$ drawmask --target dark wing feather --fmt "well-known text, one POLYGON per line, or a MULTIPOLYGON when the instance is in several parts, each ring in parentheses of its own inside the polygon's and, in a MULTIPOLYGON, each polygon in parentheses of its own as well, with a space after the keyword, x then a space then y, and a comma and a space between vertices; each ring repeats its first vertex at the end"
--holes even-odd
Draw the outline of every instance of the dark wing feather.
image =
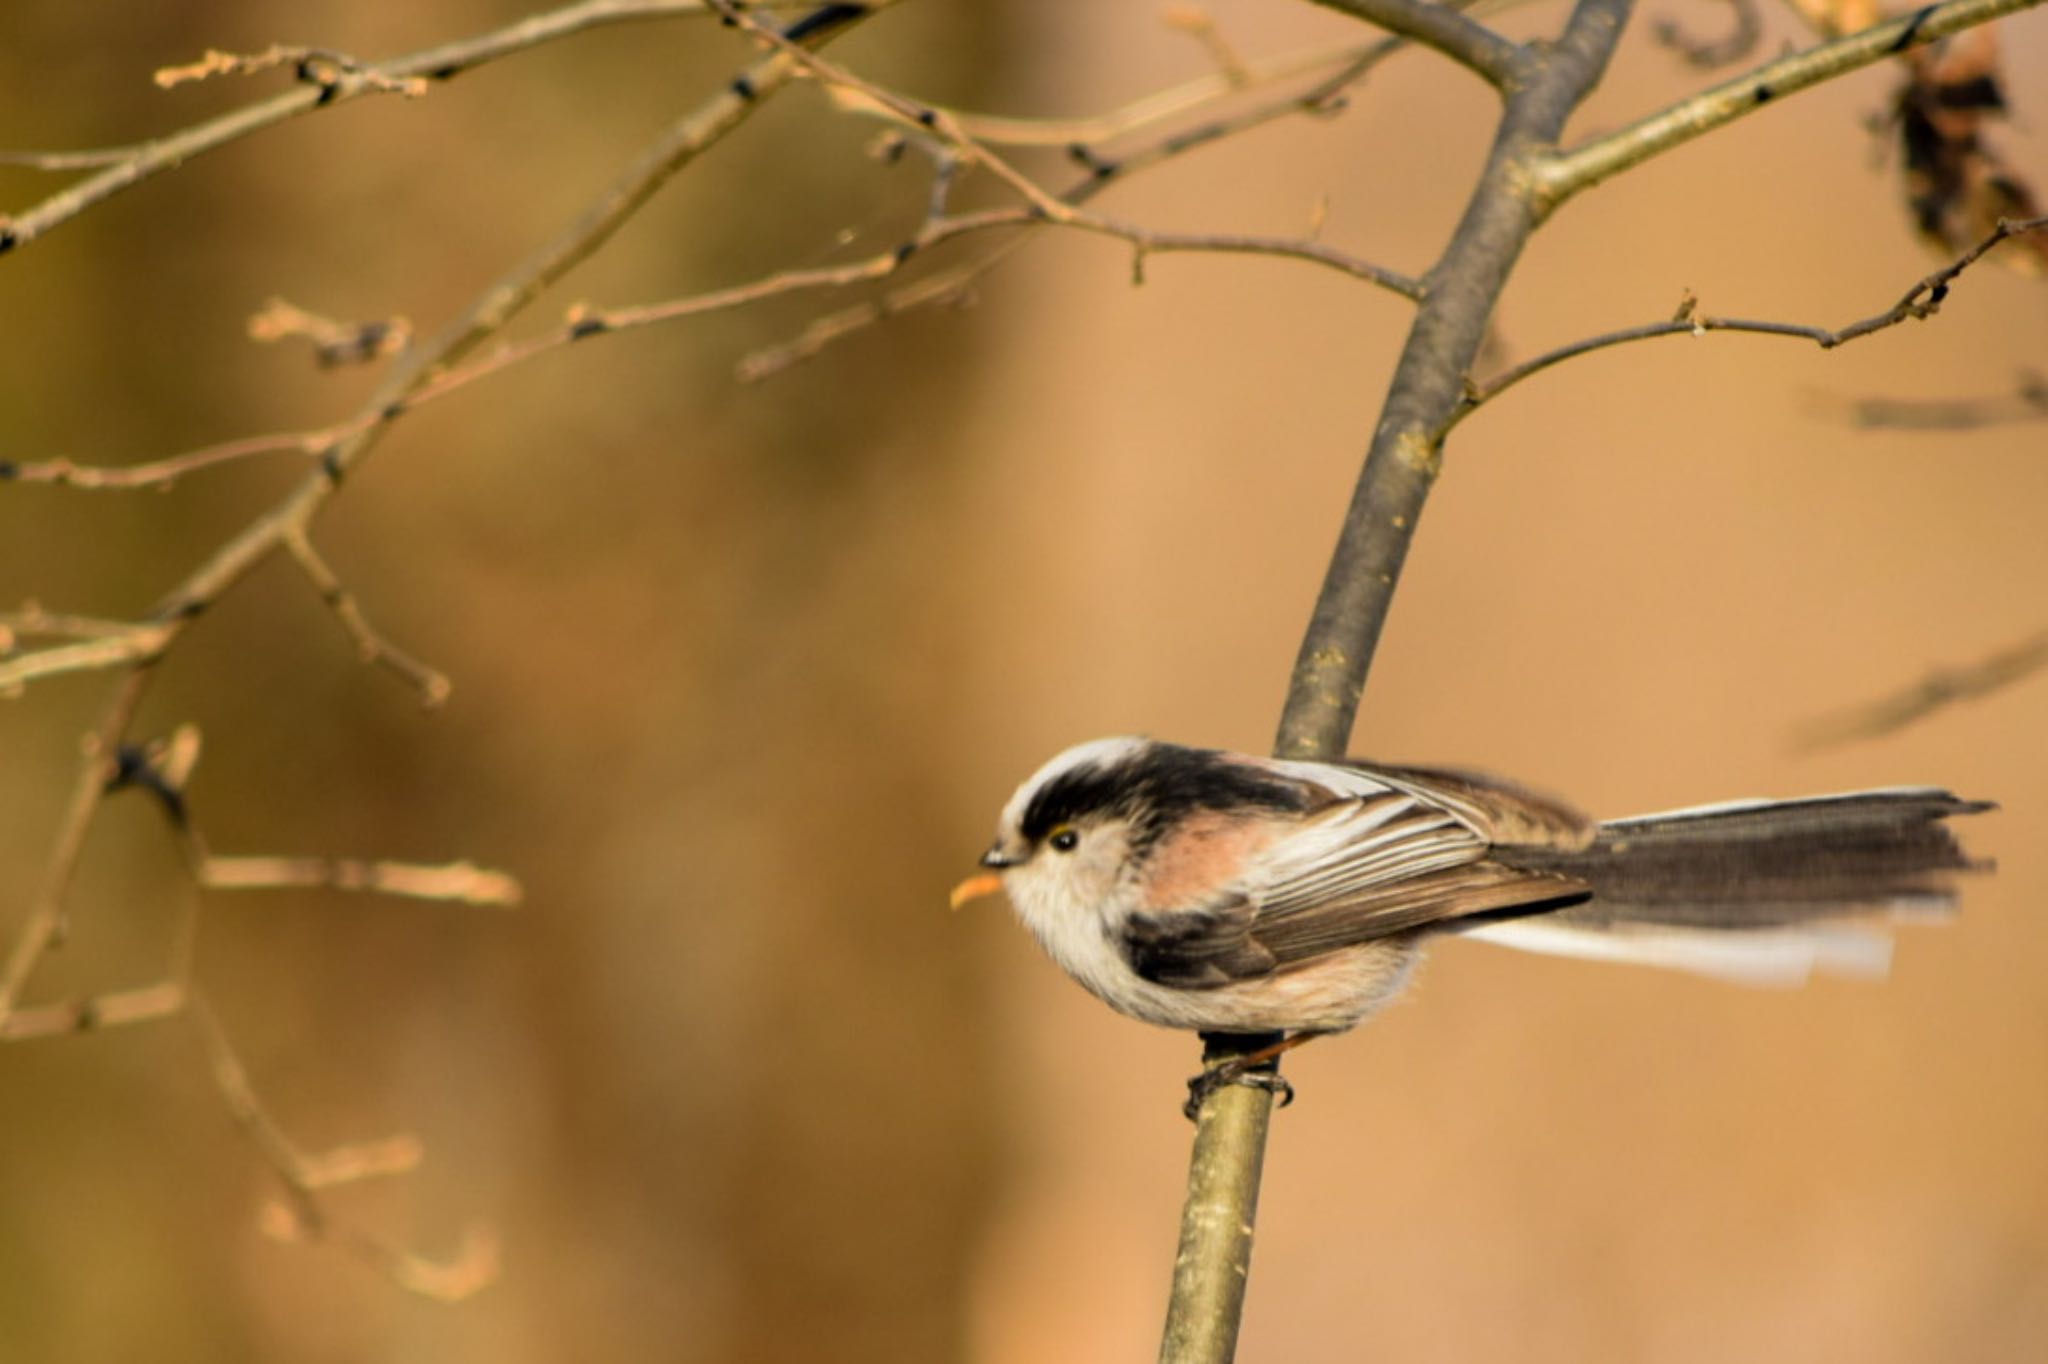
POLYGON ((1132 915, 1124 930, 1126 952, 1137 974, 1158 983, 1188 988, 1210 988, 1270 973, 1279 962, 1273 953, 1249 932, 1256 912, 1247 896, 1234 894, 1209 907, 1132 915))
POLYGON ((1331 952, 1381 938, 1471 919, 1538 912, 1584 901, 1590 893, 1582 879, 1556 870, 1508 867, 1487 859, 1495 840, 1520 846, 1579 848, 1591 839, 1592 824, 1566 808, 1504 783, 1490 785, 1476 774, 1289 763, 1288 773, 1327 790, 1328 799, 1306 802, 1312 813, 1259 853, 1223 893, 1206 902, 1133 916, 1125 928, 1125 949, 1135 971, 1149 980, 1186 988, 1212 988, 1304 965, 1331 952))

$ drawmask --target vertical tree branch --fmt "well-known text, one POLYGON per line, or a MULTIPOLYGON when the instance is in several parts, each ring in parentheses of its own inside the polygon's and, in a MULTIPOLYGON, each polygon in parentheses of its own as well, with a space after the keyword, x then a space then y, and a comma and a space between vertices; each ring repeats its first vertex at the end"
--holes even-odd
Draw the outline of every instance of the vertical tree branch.
MULTIPOLYGON (((1491 152, 1449 246, 1430 272, 1296 663, 1274 748, 1283 757, 1341 757, 1412 535, 1440 465, 1440 431, 1456 409, 1495 304, 1524 245, 1546 211, 1534 191, 1533 168, 1554 153, 1567 118, 1600 79, 1627 20, 1631 0, 1580 0, 1556 42, 1517 47, 1501 83, 1507 98, 1491 152)), ((1269 1091, 1223 1085, 1201 1105, 1161 1359, 1176 1364, 1221 1364, 1233 1358, 1248 1274, 1258 1187, 1272 1102, 1269 1091)), ((1214 1039, 1205 1059, 1214 1060, 1251 1049, 1243 1039, 1214 1039)))
POLYGON ((1286 757, 1338 757, 1348 739, 1370 665, 1419 516, 1441 465, 1440 424, 1455 412, 1492 311, 1519 253, 1544 214, 1531 171, 1553 153, 1566 119, 1599 79, 1628 15, 1630 0, 1580 0, 1562 36, 1552 46, 1524 48, 1524 71, 1509 95, 1491 153, 1447 250, 1424 278, 1425 295, 1403 350, 1295 666, 1276 741, 1276 753, 1286 757))
MULTIPOLYGON (((1226 1085, 1211 1093, 1199 1108, 1167 1318, 1160 1353, 1161 1364, 1177 1364, 1181 1361, 1228 1361, 1234 1357, 1248 1277, 1265 1147, 1273 1103, 1271 1092, 1242 1085, 1226 1085)), ((1206 1034, 1203 1065, 1222 1065, 1278 1040, 1277 1036, 1206 1034)))

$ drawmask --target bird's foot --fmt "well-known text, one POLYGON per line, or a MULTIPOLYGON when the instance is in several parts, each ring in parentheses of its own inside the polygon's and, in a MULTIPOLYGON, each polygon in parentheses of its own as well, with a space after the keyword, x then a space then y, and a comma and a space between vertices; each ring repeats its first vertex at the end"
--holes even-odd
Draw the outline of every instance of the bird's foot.
POLYGON ((1208 1067, 1188 1080, 1189 1097, 1184 1107, 1184 1114, 1191 1121, 1196 1120, 1203 1105, 1214 1092, 1228 1085, 1240 1085, 1264 1090, 1276 1096, 1279 1107, 1286 1107, 1294 1100, 1295 1092, 1291 1084, 1274 1069, 1273 1059, 1240 1058, 1208 1067))

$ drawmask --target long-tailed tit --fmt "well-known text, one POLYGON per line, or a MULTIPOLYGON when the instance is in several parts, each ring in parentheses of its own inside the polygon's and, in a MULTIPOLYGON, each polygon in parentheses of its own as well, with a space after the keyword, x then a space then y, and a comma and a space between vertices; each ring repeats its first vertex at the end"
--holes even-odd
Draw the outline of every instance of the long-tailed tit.
MULTIPOLYGON (((999 874, 1013 906, 1045 949, 1072 977, 1119 1012, 1158 1025, 1224 1033, 1288 1033, 1287 1043, 1350 1028, 1367 1018, 1403 988, 1428 939, 1450 932, 1529 950, 1678 967, 1724 979, 1796 983, 1817 968, 1880 973, 1888 963, 1889 941, 1882 933, 1832 921, 1885 908, 1942 907, 1954 900, 1949 877, 1972 864, 1943 821, 1993 807, 1932 788, 1890 788, 1791 801, 1741 801, 1599 823, 1544 795, 1473 772, 1329 762, 1282 761, 1123 736, 1083 743, 1053 758, 1020 786, 981 864, 999 874)), ((954 904, 993 890, 999 875, 982 875, 961 883, 954 904)))

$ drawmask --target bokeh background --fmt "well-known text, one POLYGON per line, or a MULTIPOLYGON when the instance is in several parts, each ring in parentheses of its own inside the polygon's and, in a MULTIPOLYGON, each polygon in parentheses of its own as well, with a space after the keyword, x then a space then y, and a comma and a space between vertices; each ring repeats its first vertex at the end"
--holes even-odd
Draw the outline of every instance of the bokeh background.
MULTIPOLYGON (((410 1298, 338 1250, 273 1243, 257 1225, 273 1181, 215 1093, 197 1035, 180 1022, 0 1048, 0 1357, 10 1361, 1130 1360, 1156 1348, 1189 1134, 1178 1107, 1196 1044, 1116 1018, 1058 976, 999 907, 943 913, 1014 781, 1066 742, 1119 730, 1262 748, 1406 318, 1397 301, 1303 264, 1241 258, 1155 257, 1138 288, 1120 244, 1047 234, 986 284, 976 308, 904 316, 766 384, 735 383, 735 361, 845 300, 808 298, 578 347, 406 418, 331 507, 317 537, 382 629, 454 676, 442 713, 365 667, 300 578, 272 564, 199 625, 162 670, 140 732, 196 722, 208 740, 191 796, 215 850, 471 859, 516 871, 528 897, 513 913, 319 894, 216 897, 205 906, 198 971, 275 1115, 307 1149, 410 1130, 428 1152, 417 1174, 335 1194, 339 1214, 430 1254, 484 1222, 503 1242, 502 1281, 454 1308, 410 1298)), ((1988 267, 1968 275, 1941 316, 1833 352, 1758 338, 1665 339, 1543 375, 1458 430, 1367 694, 1356 752, 1501 769, 1611 815, 1717 798, 1929 780, 2004 803, 1967 832, 2001 866, 1952 925, 1905 930, 1891 979, 1765 993, 1456 944, 1369 1030, 1303 1052, 1272 1145, 1242 1356, 1294 1360, 2038 1360, 2048 1338, 2047 680, 2034 680, 1882 740, 1803 754, 1795 726, 2048 625, 2048 424, 1936 433, 1853 429, 1843 401, 2003 393, 2048 350, 2048 286, 1988 267)), ((685 21, 591 34, 479 70, 419 101, 370 99, 260 135, 109 203, 0 263, 2 455, 122 461, 343 415, 371 380, 245 340, 243 320, 273 294, 342 318, 403 314, 430 329, 575 212, 652 133, 745 59, 735 35, 685 21)), ((1535 242, 1498 316, 1503 358, 1670 313, 1688 287, 1710 312, 1837 324, 1880 309, 1934 264, 1907 231, 1897 164, 1868 129, 1899 77, 1875 68, 1731 128, 1572 204, 1535 242)), ((1482 152, 1491 100, 1473 80, 1412 54, 1382 68, 1341 118, 1290 120, 1135 179, 1106 205, 1162 228, 1300 233, 1327 200, 1326 238, 1413 272, 1442 240, 1482 152)), ((536 311, 667 298, 888 244, 922 211, 922 172, 862 155, 874 129, 794 89, 687 175, 536 311)), ((0 56, 0 145, 120 144, 254 95, 248 82, 156 91, 156 67, 287 40, 376 56, 516 18, 511 0, 126 5, 13 0, 0 56)), ((1060 3, 907 4, 834 50, 864 72, 933 99, 1010 113, 1085 114, 1205 71, 1207 58, 1151 7, 1060 3)), ((119 616, 147 605, 297 477, 287 461, 192 477, 168 496, 0 488, 0 601, 119 616)), ((188 890, 154 812, 125 798, 94 829, 71 945, 36 978, 38 1000, 154 980, 188 890)), ((25 909, 106 677, 74 676, 0 704, 0 927, 25 909)), ((2048 181, 2048 17, 2005 25, 2010 159, 2048 181)), ((1575 127, 1609 128, 1697 83, 1641 26, 1575 127)), ((1226 0, 1213 13, 1249 54, 1345 37, 1348 24, 1301 4, 1226 0)), ((0 202, 17 211, 60 182, 6 169, 0 202)), ((1646 15, 1716 25, 1718 8, 1662 2, 1646 15)))

